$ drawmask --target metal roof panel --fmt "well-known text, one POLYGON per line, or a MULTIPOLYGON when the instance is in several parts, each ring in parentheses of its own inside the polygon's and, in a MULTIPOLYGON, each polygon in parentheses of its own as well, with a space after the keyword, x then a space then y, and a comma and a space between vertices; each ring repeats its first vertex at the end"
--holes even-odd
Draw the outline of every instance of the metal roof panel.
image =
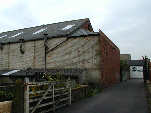
POLYGON ((144 60, 130 60, 128 61, 130 66, 143 66, 144 64, 144 60))
POLYGON ((10 43, 19 42, 19 39, 22 38, 24 39, 24 41, 36 40, 41 39, 43 38, 43 34, 47 32, 48 36, 51 37, 67 36, 68 35, 76 29, 80 29, 78 28, 87 21, 89 20, 87 19, 80 19, 78 20, 68 21, 62 22, 51 24, 44 25, 33 27, 21 29, 12 31, 4 32, 0 33, 0 42, 3 43, 10 43), (69 27, 70 28, 66 29, 63 28, 66 28, 68 25, 69 27), (63 29, 64 29, 63 31, 62 29, 63 29), (72 25, 74 26, 71 26, 72 25), (44 30, 45 29, 47 30, 44 30))
POLYGON ((91 32, 87 30, 81 29, 79 29, 71 35, 69 36, 72 37, 86 35, 96 35, 100 33, 95 32, 91 32))
POLYGON ((78 75, 79 75, 86 69, 51 69, 41 70, 35 69, 31 69, 29 70, 1 70, 0 72, 0 76, 31 76, 35 75, 36 72, 40 72, 47 73, 49 75, 57 76, 59 72, 61 74, 63 75, 61 76, 69 77, 67 76, 74 77, 78 77, 78 75))

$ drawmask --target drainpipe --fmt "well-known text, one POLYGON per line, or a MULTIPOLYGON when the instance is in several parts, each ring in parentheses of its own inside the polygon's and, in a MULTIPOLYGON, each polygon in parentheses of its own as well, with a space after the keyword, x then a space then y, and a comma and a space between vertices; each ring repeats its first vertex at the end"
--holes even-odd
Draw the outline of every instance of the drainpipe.
POLYGON ((0 49, 3 50, 2 43, 0 41, 0 49))
POLYGON ((47 41, 47 35, 49 34, 46 33, 42 35, 44 35, 44 40, 45 52, 45 70, 46 68, 46 51, 48 50, 47 41))
POLYGON ((24 41, 25 40, 21 38, 20 40, 19 38, 20 42, 20 51, 23 55, 24 53, 24 52, 22 48, 22 44, 24 41))

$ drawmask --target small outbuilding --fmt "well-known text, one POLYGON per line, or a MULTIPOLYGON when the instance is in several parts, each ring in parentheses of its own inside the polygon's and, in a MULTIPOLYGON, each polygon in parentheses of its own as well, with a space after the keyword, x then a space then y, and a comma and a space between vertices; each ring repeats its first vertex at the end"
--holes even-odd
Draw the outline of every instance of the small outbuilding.
POLYGON ((120 54, 120 60, 127 60, 127 61, 131 60, 131 54, 120 54))

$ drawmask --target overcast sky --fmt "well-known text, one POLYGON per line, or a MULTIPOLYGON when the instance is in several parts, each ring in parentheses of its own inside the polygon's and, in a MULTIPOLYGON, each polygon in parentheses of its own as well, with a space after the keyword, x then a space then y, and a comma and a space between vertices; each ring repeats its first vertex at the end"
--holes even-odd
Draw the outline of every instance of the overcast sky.
POLYGON ((89 18, 92 25, 94 32, 98 32, 100 28, 115 44, 119 47, 121 54, 131 54, 132 60, 142 59, 142 55, 143 56, 147 55, 150 60, 151 58, 151 0, 74 0, 19 0, 0 0, 0 33, 3 32, 31 27, 38 26, 44 24, 48 24, 80 19, 89 18))

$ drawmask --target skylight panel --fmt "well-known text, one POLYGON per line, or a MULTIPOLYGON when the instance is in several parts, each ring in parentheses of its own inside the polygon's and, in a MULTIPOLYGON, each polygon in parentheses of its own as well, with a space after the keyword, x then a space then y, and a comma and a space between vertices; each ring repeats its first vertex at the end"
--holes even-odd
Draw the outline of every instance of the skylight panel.
POLYGON ((14 70, 9 72, 8 72, 4 74, 1 75, 9 75, 17 72, 21 70, 14 70))
POLYGON ((42 29, 35 32, 32 34, 37 34, 47 29, 47 28, 43 29, 42 29))
POLYGON ((18 33, 8 38, 10 38, 15 37, 23 33, 24 32, 19 32, 21 33, 18 33))
POLYGON ((61 30, 65 30, 69 29, 75 25, 75 24, 71 25, 68 25, 61 30))
POLYGON ((8 35, 3 35, 5 36, 1 36, 0 38, 6 37, 8 35))

